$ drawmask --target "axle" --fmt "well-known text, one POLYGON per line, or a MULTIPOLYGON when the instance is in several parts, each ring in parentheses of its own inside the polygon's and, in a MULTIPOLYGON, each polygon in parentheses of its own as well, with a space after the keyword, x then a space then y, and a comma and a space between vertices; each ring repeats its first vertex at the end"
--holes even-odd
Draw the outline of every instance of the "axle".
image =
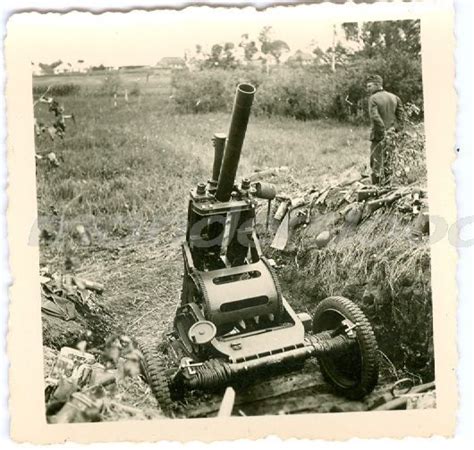
POLYGON ((244 375, 262 369, 298 361, 302 361, 312 357, 343 352, 352 349, 356 339, 343 334, 333 337, 331 331, 326 331, 313 336, 310 335, 306 337, 303 345, 297 348, 285 350, 271 354, 240 362, 226 362, 216 359, 212 359, 205 362, 192 364, 186 363, 181 366, 180 374, 182 375, 182 381, 189 389, 213 389, 222 386, 242 377, 244 375))

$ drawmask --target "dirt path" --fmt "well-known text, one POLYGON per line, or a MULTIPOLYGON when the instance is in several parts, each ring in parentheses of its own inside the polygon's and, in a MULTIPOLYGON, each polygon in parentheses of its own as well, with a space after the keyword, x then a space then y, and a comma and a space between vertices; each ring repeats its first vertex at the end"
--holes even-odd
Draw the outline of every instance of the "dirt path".
POLYGON ((161 232, 153 238, 138 242, 126 243, 94 253, 81 275, 93 279, 98 279, 105 285, 104 302, 114 317, 116 330, 137 338, 148 340, 155 339, 171 326, 181 287, 181 276, 182 266, 180 245, 182 239, 178 237, 168 242, 169 233, 161 232))

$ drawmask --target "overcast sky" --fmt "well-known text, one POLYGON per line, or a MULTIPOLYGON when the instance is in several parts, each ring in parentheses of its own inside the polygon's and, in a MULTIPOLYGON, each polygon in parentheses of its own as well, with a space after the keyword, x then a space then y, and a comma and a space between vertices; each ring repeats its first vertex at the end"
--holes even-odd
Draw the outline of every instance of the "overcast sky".
POLYGON ((258 12, 250 8, 232 10, 204 8, 175 11, 132 12, 126 15, 111 13, 96 15, 74 13, 65 15, 50 14, 46 15, 33 14, 28 18, 32 41, 32 61, 49 63, 58 59, 73 62, 83 58, 88 65, 127 65, 154 64, 163 56, 183 56, 185 49, 194 50, 196 44, 201 44, 205 49, 216 43, 230 42, 239 43, 242 33, 248 33, 252 39, 256 39, 261 29, 267 25, 272 26, 274 38, 286 41, 290 47, 292 54, 296 49, 309 50, 313 41, 324 48, 331 45, 333 19, 328 21, 320 11, 317 16, 311 7, 302 13, 300 8, 280 8, 258 12), (84 28, 84 20, 88 20, 88 26, 84 28))

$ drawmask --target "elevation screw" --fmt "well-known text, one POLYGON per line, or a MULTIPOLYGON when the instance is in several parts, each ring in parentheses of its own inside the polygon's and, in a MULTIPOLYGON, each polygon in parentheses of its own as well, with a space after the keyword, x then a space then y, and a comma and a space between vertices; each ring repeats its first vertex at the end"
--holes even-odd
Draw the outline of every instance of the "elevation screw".
POLYGON ((248 190, 250 187, 250 179, 246 178, 245 178, 242 180, 241 187, 243 190, 248 190))
POLYGON ((206 190, 206 184, 203 182, 199 182, 197 185, 197 191, 196 191, 198 195, 204 195, 206 190))

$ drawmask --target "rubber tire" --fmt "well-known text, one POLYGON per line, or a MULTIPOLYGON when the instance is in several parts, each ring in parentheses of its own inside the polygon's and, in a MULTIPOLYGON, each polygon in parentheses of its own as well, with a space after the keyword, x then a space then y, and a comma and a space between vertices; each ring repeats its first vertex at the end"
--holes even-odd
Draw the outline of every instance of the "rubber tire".
POLYGON ((337 392, 352 400, 358 400, 372 392, 378 381, 378 345, 372 328, 367 318, 360 308, 353 302, 347 298, 335 296, 324 299, 316 308, 313 319, 313 331, 315 334, 324 330, 317 325, 322 322, 324 314, 335 312, 357 325, 356 329, 356 337, 360 354, 360 372, 354 384, 350 386, 343 382, 343 374, 339 373, 334 360, 329 356, 318 357, 319 364, 323 375, 334 387, 337 392))
POLYGON ((171 414, 173 403, 166 373, 166 369, 161 360, 157 344, 151 344, 139 343, 139 349, 143 355, 142 362, 142 366, 146 379, 159 406, 165 416, 169 417, 171 414))

